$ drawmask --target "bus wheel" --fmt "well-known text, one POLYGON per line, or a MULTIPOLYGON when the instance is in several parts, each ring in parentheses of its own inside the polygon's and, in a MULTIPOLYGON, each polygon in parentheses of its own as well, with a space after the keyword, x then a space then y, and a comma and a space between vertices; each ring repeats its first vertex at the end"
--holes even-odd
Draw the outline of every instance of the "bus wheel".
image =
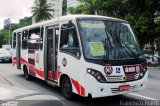
POLYGON ((24 76, 26 80, 31 80, 31 78, 32 76, 28 74, 28 70, 26 66, 25 65, 23 70, 24 72, 24 76))
POLYGON ((61 90, 63 95, 66 99, 70 99, 71 100, 73 98, 72 87, 70 80, 68 77, 64 77, 62 80, 61 85, 61 90))

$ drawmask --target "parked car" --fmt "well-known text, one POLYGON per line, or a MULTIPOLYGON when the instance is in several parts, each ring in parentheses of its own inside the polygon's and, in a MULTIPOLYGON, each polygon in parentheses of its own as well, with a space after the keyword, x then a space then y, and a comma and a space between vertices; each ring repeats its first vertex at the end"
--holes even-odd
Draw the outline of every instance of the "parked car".
POLYGON ((12 62, 12 57, 10 52, 3 48, 1 48, 0 51, 0 62, 12 62))
POLYGON ((147 63, 154 64, 159 64, 158 57, 157 56, 149 55, 145 55, 147 62, 147 63))

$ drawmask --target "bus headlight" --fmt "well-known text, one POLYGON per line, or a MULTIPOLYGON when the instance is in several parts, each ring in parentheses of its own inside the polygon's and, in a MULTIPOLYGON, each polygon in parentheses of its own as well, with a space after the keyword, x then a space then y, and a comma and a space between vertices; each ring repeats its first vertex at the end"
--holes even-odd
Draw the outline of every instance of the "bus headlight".
POLYGON ((106 83, 107 82, 105 78, 102 74, 101 72, 91 69, 87 69, 87 73, 93 76, 98 82, 102 83, 106 83))
POLYGON ((142 70, 139 75, 139 78, 143 78, 147 70, 147 68, 146 68, 142 69, 142 70))

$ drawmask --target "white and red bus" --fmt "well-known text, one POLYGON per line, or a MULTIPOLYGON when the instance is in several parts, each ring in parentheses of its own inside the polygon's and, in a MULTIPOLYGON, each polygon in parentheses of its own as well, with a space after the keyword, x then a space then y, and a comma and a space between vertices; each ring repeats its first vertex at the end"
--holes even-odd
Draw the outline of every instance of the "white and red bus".
POLYGON ((24 75, 27 80, 32 77, 36 77, 41 79, 52 85, 60 87, 64 96, 69 99, 73 97, 73 94, 77 94, 84 97, 90 97, 94 98, 107 96, 118 95, 137 91, 142 90, 146 87, 147 83, 148 76, 147 65, 146 60, 139 46, 138 42, 134 33, 132 29, 127 21, 115 18, 101 16, 89 15, 71 15, 67 16, 64 16, 40 23, 24 27, 13 31, 13 44, 12 42, 13 51, 12 58, 14 67, 21 69, 24 73, 24 75))

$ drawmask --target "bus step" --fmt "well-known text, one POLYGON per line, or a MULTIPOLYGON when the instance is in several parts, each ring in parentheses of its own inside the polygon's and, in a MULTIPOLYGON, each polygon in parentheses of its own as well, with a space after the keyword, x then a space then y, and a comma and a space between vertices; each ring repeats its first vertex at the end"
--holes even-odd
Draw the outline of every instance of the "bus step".
POLYGON ((58 86, 58 82, 54 82, 54 81, 47 80, 47 83, 53 86, 58 86))

